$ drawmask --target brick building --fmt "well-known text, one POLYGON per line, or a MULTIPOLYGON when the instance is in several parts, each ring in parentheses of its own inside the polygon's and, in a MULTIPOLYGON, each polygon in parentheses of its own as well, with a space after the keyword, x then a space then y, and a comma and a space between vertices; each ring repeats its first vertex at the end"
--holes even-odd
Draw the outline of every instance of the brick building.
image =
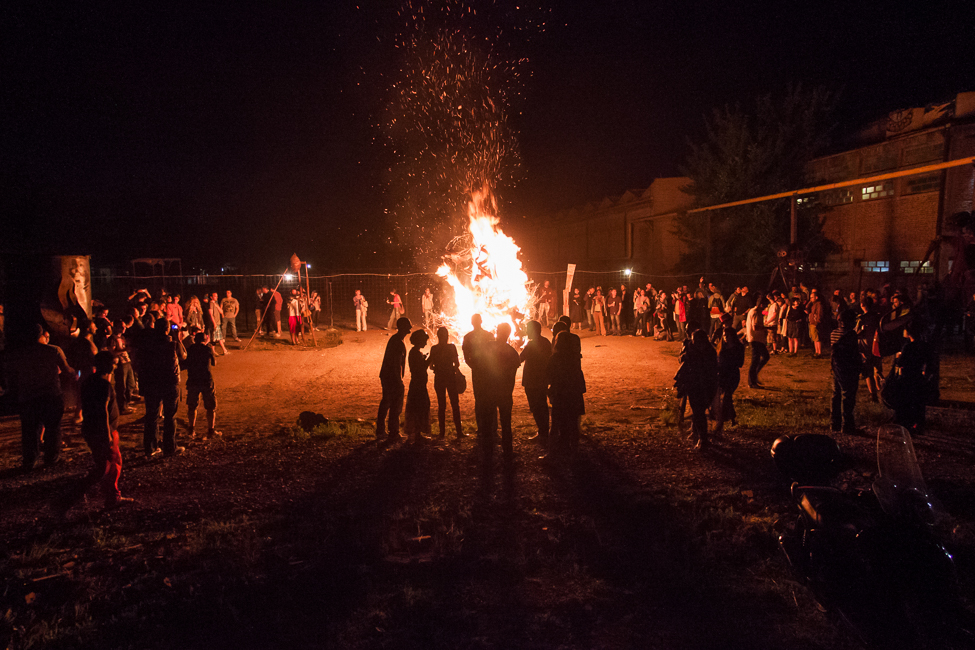
MULTIPOLYGON (((826 235, 840 246, 840 250, 825 261, 825 281, 827 285, 854 288, 875 287, 889 282, 896 285, 912 284, 912 280, 945 276, 951 262, 948 253, 939 246, 926 258, 933 241, 943 234, 953 234, 949 217, 957 212, 972 210, 973 166, 965 166, 841 188, 803 197, 799 201, 817 201, 826 206, 824 229, 826 235)), ((975 92, 961 93, 951 102, 939 105, 894 111, 884 119, 871 124, 854 138, 855 148, 812 161, 808 167, 807 182, 809 186, 819 186, 917 168, 975 155, 975 92)))
POLYGON ((673 233, 675 219, 692 206, 694 199, 680 190, 691 181, 684 177, 657 179, 644 190, 630 190, 620 196, 604 198, 599 204, 592 203, 541 218, 532 224, 531 232, 524 242, 524 257, 532 269, 549 271, 564 270, 567 263, 576 263, 580 269, 591 271, 618 271, 631 268, 634 272, 649 274, 668 274, 676 264, 681 251, 681 244, 673 233))

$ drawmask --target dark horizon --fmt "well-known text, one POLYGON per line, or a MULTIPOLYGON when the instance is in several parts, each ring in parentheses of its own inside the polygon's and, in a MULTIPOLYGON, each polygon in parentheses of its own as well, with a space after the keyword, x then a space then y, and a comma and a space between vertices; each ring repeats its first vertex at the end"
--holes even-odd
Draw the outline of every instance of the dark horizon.
MULTIPOLYGON (((384 219, 394 200, 386 191, 391 154, 378 127, 386 88, 395 74, 396 4, 375 1, 307 6, 295 2, 225 11, 195 5, 52 9, 32 6, 3 8, 4 154, 0 170, 7 235, 3 249, 91 253, 94 266, 146 256, 182 257, 185 267, 214 271, 229 263, 261 270, 277 269, 295 250, 317 268, 387 268, 398 261, 384 253, 384 219)), ((705 114, 725 104, 749 104, 756 95, 779 92, 790 84, 823 85, 843 92, 838 117, 840 134, 851 132, 895 109, 944 101, 975 87, 971 5, 947 2, 924 7, 885 6, 882 11, 853 11, 847 6, 714 6, 703 3, 659 7, 631 0, 604 4, 562 3, 542 11, 548 25, 523 43, 509 36, 511 51, 530 60, 509 118, 519 141, 522 163, 517 186, 500 188, 503 220, 515 232, 522 220, 646 186, 655 178, 677 174, 689 139, 700 138, 705 114)), ((496 2, 496 11, 509 11, 508 3, 496 2)))

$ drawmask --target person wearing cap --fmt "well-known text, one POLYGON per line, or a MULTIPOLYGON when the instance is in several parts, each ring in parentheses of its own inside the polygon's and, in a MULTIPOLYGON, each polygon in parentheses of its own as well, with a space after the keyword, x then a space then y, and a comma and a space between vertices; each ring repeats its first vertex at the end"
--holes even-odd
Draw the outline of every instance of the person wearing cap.
POLYGON ((61 374, 76 376, 76 371, 69 365, 61 348, 50 344, 50 334, 42 325, 37 325, 34 332, 34 339, 28 344, 10 351, 6 363, 6 375, 9 388, 16 397, 21 424, 22 444, 22 470, 27 471, 33 470, 43 445, 44 465, 51 466, 58 463, 62 440, 60 424, 65 408, 60 378, 61 374))

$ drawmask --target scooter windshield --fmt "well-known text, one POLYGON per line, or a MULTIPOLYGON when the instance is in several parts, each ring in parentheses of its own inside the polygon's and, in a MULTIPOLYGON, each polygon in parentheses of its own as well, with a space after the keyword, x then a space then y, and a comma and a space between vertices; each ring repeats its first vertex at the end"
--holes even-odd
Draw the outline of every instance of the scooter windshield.
POLYGON ((912 440, 908 431, 902 426, 890 424, 879 428, 877 436, 877 451, 878 475, 873 484, 873 490, 884 511, 889 515, 896 517, 905 517, 931 524, 937 517, 938 508, 926 485, 917 462, 912 440))

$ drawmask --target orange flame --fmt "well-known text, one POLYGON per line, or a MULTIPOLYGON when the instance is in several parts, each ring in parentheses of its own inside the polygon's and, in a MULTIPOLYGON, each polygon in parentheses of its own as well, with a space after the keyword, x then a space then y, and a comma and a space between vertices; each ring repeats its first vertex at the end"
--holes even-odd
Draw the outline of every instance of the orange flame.
POLYGON ((490 191, 486 189, 474 191, 468 207, 469 229, 473 239, 471 254, 472 262, 470 271, 469 286, 456 276, 448 264, 444 264, 436 272, 453 287, 456 312, 453 316, 442 314, 442 318, 451 330, 461 335, 471 331, 471 316, 481 314, 483 328, 492 332, 502 323, 508 323, 516 333, 518 322, 528 312, 531 301, 530 283, 518 256, 520 249, 499 227, 499 219, 494 215, 496 205, 490 191))

